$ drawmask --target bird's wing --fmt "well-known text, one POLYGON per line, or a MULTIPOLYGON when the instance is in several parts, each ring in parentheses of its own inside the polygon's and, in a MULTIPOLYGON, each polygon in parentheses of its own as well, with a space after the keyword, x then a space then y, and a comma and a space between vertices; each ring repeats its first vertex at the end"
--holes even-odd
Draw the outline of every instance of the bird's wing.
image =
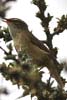
POLYGON ((31 33, 28 33, 32 35, 29 35, 30 37, 31 42, 36 45, 41 49, 48 53, 49 57, 53 60, 56 65, 59 65, 59 61, 58 63, 56 59, 54 56, 51 51, 52 50, 50 50, 39 40, 31 33))
POLYGON ((44 51, 49 53, 50 50, 39 40, 31 33, 29 36, 30 36, 30 39, 33 44, 37 45, 40 49, 44 50, 44 51))

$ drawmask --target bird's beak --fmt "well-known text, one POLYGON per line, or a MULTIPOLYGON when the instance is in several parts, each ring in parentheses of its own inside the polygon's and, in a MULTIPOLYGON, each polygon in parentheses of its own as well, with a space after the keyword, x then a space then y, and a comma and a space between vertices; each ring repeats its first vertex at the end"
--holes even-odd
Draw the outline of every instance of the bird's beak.
POLYGON ((3 18, 2 21, 8 23, 9 21, 9 19, 5 18, 3 18))
POLYGON ((7 22, 7 19, 5 18, 2 19, 3 22, 7 22))

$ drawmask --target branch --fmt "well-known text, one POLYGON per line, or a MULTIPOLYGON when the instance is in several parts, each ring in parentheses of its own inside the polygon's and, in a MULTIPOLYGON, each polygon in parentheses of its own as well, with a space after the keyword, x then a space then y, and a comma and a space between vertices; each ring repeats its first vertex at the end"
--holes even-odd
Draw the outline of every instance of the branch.
POLYGON ((9 53, 0 46, 0 48, 3 52, 4 50, 4 52, 7 56, 8 54, 9 53))
POLYGON ((58 22, 58 24, 56 28, 54 28, 54 33, 52 35, 53 38, 55 35, 59 35, 61 33, 66 29, 67 29, 67 15, 63 15, 62 14, 61 19, 57 18, 58 20, 57 24, 58 22))
POLYGON ((58 27, 54 29, 54 33, 52 35, 53 38, 55 35, 59 35, 61 33, 65 30, 65 28, 63 29, 62 27, 58 27))
POLYGON ((0 49, 2 49, 6 55, 7 56, 3 58, 6 60, 12 60, 17 61, 15 62, 19 64, 20 63, 19 59, 16 59, 16 55, 11 55, 10 52, 8 52, 5 50, 0 46, 0 49))

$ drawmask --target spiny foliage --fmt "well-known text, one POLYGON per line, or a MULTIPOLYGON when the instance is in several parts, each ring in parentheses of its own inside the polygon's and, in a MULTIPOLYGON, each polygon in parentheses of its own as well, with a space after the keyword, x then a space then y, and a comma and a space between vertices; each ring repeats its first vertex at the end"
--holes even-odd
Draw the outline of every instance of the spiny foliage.
MULTIPOLYGON (((6 13, 10 8, 11 7, 6 5, 9 4, 9 2, 17 1, 15 0, 0 0, 0 18, 4 18, 6 15, 6 13)), ((0 28, 0 39, 2 39, 3 38, 6 43, 7 41, 11 40, 10 34, 8 34, 8 29, 5 28, 4 30, 1 29, 1 25, 0 28), (4 34, 5 33, 7 34, 4 34), (8 37, 9 37, 9 38, 8 39, 8 37)), ((9 93, 8 89, 7 89, 4 87, 0 87, 0 94, 3 94, 8 95, 9 93)), ((0 47, 0 49, 4 50, 5 51, 3 48, 0 47)), ((7 52, 5 52, 5 53, 6 53, 7 52)))
POLYGON ((5 17, 6 13, 6 11, 10 9, 10 6, 7 6, 8 3, 13 1, 17 1, 15 0, 0 0, 0 17, 3 18, 5 17))

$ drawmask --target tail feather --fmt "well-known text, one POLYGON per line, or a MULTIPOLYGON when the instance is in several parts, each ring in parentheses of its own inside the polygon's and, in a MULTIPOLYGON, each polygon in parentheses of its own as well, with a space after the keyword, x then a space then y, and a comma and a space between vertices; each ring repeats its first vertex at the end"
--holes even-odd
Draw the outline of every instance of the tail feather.
POLYGON ((49 69, 52 76, 53 77, 55 78, 61 88, 65 87, 64 86, 64 84, 62 80, 60 75, 59 74, 59 70, 56 65, 53 61, 51 61, 49 67, 48 65, 48 69, 49 69))

